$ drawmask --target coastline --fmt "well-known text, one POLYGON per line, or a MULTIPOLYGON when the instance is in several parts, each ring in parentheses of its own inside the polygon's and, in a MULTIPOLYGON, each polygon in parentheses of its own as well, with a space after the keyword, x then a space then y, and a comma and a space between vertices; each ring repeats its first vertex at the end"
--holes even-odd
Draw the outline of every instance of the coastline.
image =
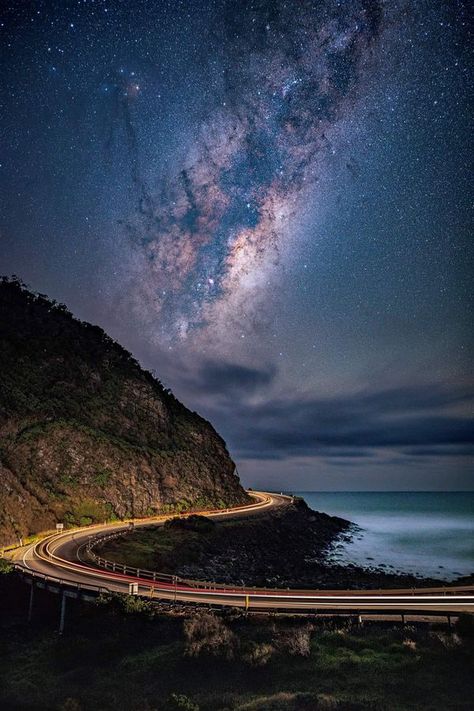
POLYGON ((389 570, 375 565, 362 566, 335 559, 341 546, 348 545, 360 532, 360 527, 349 520, 311 510, 303 499, 296 498, 294 504, 256 517, 224 522, 211 522, 203 517, 176 519, 163 527, 139 531, 117 541, 102 544, 101 555, 115 561, 175 574, 185 578, 262 587, 338 589, 343 588, 363 589, 387 587, 396 588, 440 585, 439 579, 389 570))
POLYGON ((474 536, 474 492, 360 492, 297 492, 303 497, 310 508, 321 509, 332 515, 350 519, 359 527, 350 542, 338 543, 330 557, 332 562, 344 564, 353 563, 359 566, 436 579, 439 585, 471 576, 474 572, 474 550, 471 543, 474 536))

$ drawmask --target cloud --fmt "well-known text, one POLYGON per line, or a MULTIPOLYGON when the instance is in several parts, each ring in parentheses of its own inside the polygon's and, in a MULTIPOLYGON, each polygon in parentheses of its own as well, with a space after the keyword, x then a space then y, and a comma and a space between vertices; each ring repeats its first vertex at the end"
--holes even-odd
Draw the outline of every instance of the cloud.
POLYGON ((197 378, 194 382, 194 387, 204 392, 223 395, 237 393, 249 395, 272 384, 276 374, 276 370, 273 366, 269 366, 265 369, 252 368, 234 363, 230 363, 208 360, 201 366, 197 378))
POLYGON ((404 455, 404 456, 417 457, 428 457, 432 458, 445 457, 471 457, 474 453, 472 444, 469 443, 465 444, 440 444, 429 446, 420 446, 402 450, 404 455))
POLYGON ((219 422, 221 431, 227 438, 234 456, 246 459, 287 459, 297 457, 325 457, 329 459, 373 456, 374 452, 395 450, 402 456, 436 456, 441 450, 454 456, 472 452, 473 430, 469 413, 472 408, 473 395, 460 388, 449 388, 434 384, 425 386, 395 388, 373 392, 363 392, 341 397, 302 399, 296 396, 267 400, 259 405, 249 402, 243 390, 240 398, 226 398, 214 406, 213 421, 219 422))

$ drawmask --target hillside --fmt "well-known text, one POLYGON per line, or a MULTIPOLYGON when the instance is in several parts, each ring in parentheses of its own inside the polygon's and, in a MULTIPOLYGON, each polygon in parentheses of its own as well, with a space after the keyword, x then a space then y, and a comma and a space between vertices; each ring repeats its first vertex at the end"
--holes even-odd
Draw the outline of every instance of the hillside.
POLYGON ((18 538, 52 526, 60 520, 68 524, 86 524, 97 520, 149 515, 160 510, 182 510, 193 507, 230 505, 245 502, 247 497, 240 484, 224 442, 207 421, 185 407, 125 350, 98 327, 76 320, 64 306, 27 290, 18 280, 3 278, 0 283, 0 545, 15 542, 18 538))

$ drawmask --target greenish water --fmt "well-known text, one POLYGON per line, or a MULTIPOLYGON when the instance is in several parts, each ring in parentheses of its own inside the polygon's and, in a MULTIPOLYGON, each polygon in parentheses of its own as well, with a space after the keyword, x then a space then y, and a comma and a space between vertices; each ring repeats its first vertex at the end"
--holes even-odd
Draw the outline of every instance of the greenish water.
POLYGON ((336 560, 364 565, 383 565, 389 570, 418 573, 447 580, 474 573, 474 492, 294 492, 302 496, 311 508, 348 519, 360 526, 362 531, 354 537, 353 542, 340 545, 334 555, 336 560))

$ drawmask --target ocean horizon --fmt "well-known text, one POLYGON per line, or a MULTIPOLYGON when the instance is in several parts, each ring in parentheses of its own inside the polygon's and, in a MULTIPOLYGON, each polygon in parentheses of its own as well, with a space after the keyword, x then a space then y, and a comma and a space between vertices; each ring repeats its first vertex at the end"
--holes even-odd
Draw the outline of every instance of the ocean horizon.
POLYGON ((298 491, 293 494, 303 497, 310 508, 349 520, 359 527, 351 542, 338 544, 331 556, 332 561, 344 564, 351 563, 367 567, 381 567, 389 572, 412 573, 448 581, 474 573, 474 491, 344 491, 298 491))

